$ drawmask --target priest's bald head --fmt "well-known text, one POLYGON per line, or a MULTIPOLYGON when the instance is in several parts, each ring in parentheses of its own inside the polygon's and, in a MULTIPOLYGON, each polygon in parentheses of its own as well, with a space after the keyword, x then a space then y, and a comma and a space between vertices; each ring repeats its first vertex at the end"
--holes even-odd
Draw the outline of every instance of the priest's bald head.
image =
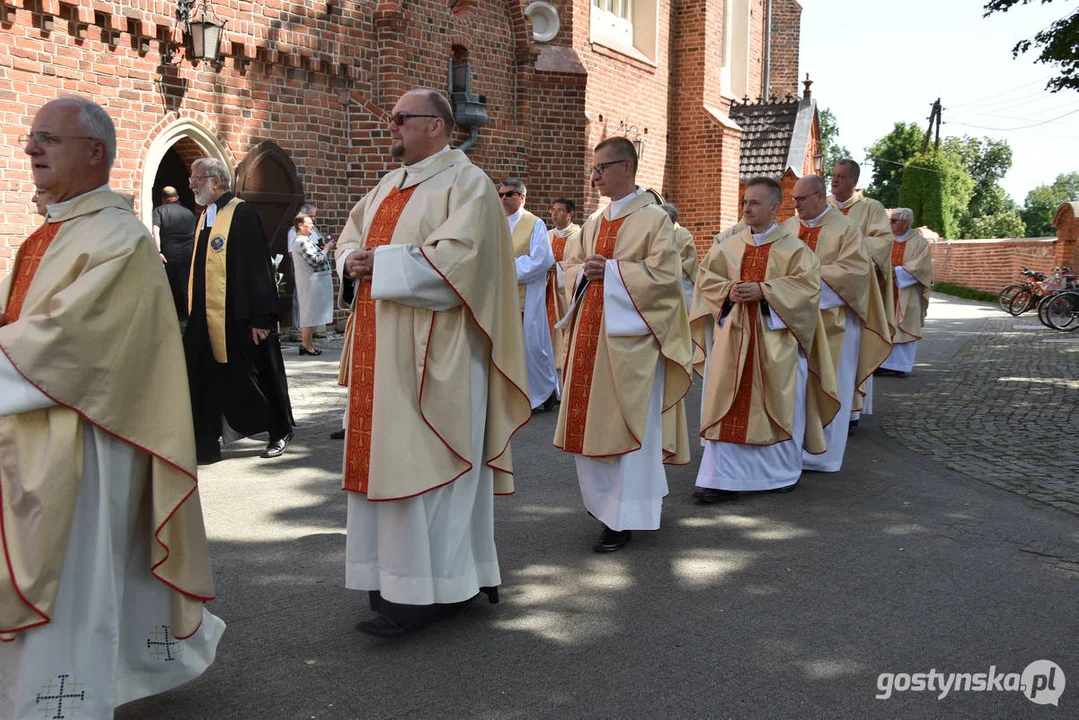
POLYGON ((30 157, 35 186, 40 190, 48 193, 51 202, 58 203, 108 184, 111 167, 116 155, 116 135, 114 123, 104 109, 88 99, 72 96, 54 100, 44 105, 35 115, 29 134, 20 138, 26 154, 30 157))
POLYGON ((416 89, 406 92, 396 103, 390 117, 389 130, 391 137, 391 155, 406 165, 411 165, 433 155, 446 147, 454 129, 454 113, 449 101, 438 91, 427 89, 416 89))
POLYGON ((743 222, 750 226, 753 232, 762 232, 770 228, 774 222, 782 200, 782 189, 775 180, 765 177, 756 177, 748 181, 742 202, 743 222))
POLYGON ((822 177, 812 174, 800 178, 795 184, 793 191, 794 204, 800 218, 806 221, 815 219, 827 209, 826 187, 822 177))
POLYGON ((633 143, 624 137, 617 136, 605 139, 595 147, 591 175, 592 184, 601 194, 614 200, 620 199, 633 192, 636 188, 635 176, 638 164, 638 156, 633 143))

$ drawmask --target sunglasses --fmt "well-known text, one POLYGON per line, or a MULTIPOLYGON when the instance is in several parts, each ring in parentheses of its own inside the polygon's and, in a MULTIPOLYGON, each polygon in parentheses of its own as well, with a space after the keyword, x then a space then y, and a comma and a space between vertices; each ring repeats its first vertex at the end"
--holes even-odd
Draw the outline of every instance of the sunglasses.
POLYGON ((402 125, 411 118, 437 118, 440 116, 429 114, 419 114, 403 112, 392 113, 390 118, 395 125, 400 126, 402 125))
POLYGON ((623 163, 628 161, 628 159, 622 159, 618 160, 595 164, 591 169, 591 173, 601 177, 609 167, 623 163))
POLYGON ((507 191, 505 192, 498 192, 499 197, 502 198, 515 196, 519 194, 517 191, 507 191))

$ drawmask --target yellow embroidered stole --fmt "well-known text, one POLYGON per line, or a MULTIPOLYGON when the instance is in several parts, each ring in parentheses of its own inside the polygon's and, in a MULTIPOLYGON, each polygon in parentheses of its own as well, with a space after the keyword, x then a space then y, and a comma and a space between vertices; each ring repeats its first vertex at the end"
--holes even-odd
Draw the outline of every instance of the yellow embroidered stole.
MULTIPOLYGON (((226 206, 218 211, 212 227, 205 255, 205 315, 212 352, 216 361, 223 364, 227 362, 226 321, 225 317, 227 282, 227 243, 235 208, 243 201, 235 196, 226 206)), ((192 256, 192 265, 189 277, 188 298, 188 309, 190 314, 191 308, 196 252, 192 256)), ((196 240, 200 237, 206 218, 205 211, 200 217, 195 233, 196 240)))
MULTIPOLYGON (((535 223, 540 220, 528 211, 523 211, 522 214, 512 232, 512 238, 514 250, 514 257, 520 257, 530 254, 530 239, 535 223)), ((523 314, 524 308, 526 286, 519 283, 519 298, 521 311, 523 314)))

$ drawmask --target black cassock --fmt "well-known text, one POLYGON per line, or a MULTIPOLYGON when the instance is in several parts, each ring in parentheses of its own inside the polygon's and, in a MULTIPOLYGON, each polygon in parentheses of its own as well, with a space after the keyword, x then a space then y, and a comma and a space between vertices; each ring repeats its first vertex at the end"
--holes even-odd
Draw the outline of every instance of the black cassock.
MULTIPOLYGON (((190 313, 183 340, 191 395, 197 445, 200 456, 218 453, 222 414, 233 429, 245 436, 268 432, 271 440, 285 437, 294 425, 283 360, 277 333, 278 298, 266 236, 259 215, 244 202, 235 208, 227 241, 225 323, 227 362, 223 364, 215 361, 209 340, 205 310, 205 280, 206 256, 211 227, 206 226, 195 240, 190 313), (267 329, 272 333, 257 345, 252 340, 251 328, 267 329)), ((227 192, 216 203, 219 213, 234 196, 227 192)))

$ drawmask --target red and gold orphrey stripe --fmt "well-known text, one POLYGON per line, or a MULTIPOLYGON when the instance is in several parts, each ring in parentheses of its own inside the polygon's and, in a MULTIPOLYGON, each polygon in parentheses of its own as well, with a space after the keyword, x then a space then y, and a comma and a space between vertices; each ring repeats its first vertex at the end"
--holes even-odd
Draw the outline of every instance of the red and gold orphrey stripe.
MULTIPOLYGON (((569 385, 564 394, 568 402, 564 452, 582 454, 589 402, 600 331, 603 320, 603 308, 604 298, 602 279, 590 281, 576 321, 576 331, 569 385)), ((613 221, 602 218, 594 253, 610 259, 613 255, 618 232, 626 217, 613 221)))
MULTIPOLYGON (((557 292, 556 270, 553 266, 549 273, 546 296, 546 304, 549 332, 553 334, 555 324, 559 318, 557 318, 557 309, 555 292, 557 292)), ((551 244, 554 257, 556 262, 562 262, 567 241, 567 237, 559 237, 556 232, 552 237, 551 244)))
POLYGON ((34 231, 20 247, 16 257, 13 278, 5 314, 5 324, 9 324, 18 319, 30 285, 44 255, 63 223, 45 223, 34 231))
MULTIPOLYGON (((754 302, 745 304, 750 336, 746 359, 732 406, 721 420, 719 440, 723 442, 745 444, 747 435, 752 395, 753 374, 757 359, 759 303, 754 302)), ((760 246, 745 246, 741 267, 741 282, 764 282, 771 243, 760 246)))
POLYGON ((812 251, 816 252, 821 227, 819 226, 811 228, 804 225, 800 225, 798 236, 812 251))
MULTIPOLYGON (((369 481, 375 362, 376 324, 375 303, 371 296, 371 282, 359 282, 354 314, 351 357, 348 428, 343 487, 347 491, 367 493, 369 481)), ((395 187, 379 206, 368 232, 365 247, 372 250, 390 243, 393 233, 405 207, 417 186, 400 191, 395 187)))
POLYGON ((846 216, 850 214, 853 205, 841 208, 840 209, 841 213, 846 216))
MULTIPOLYGON (((891 265, 893 269, 893 274, 895 267, 903 265, 906 244, 894 240, 891 255, 891 265)), ((893 282, 893 301, 898 309, 899 299, 899 287, 898 283, 893 282)))

